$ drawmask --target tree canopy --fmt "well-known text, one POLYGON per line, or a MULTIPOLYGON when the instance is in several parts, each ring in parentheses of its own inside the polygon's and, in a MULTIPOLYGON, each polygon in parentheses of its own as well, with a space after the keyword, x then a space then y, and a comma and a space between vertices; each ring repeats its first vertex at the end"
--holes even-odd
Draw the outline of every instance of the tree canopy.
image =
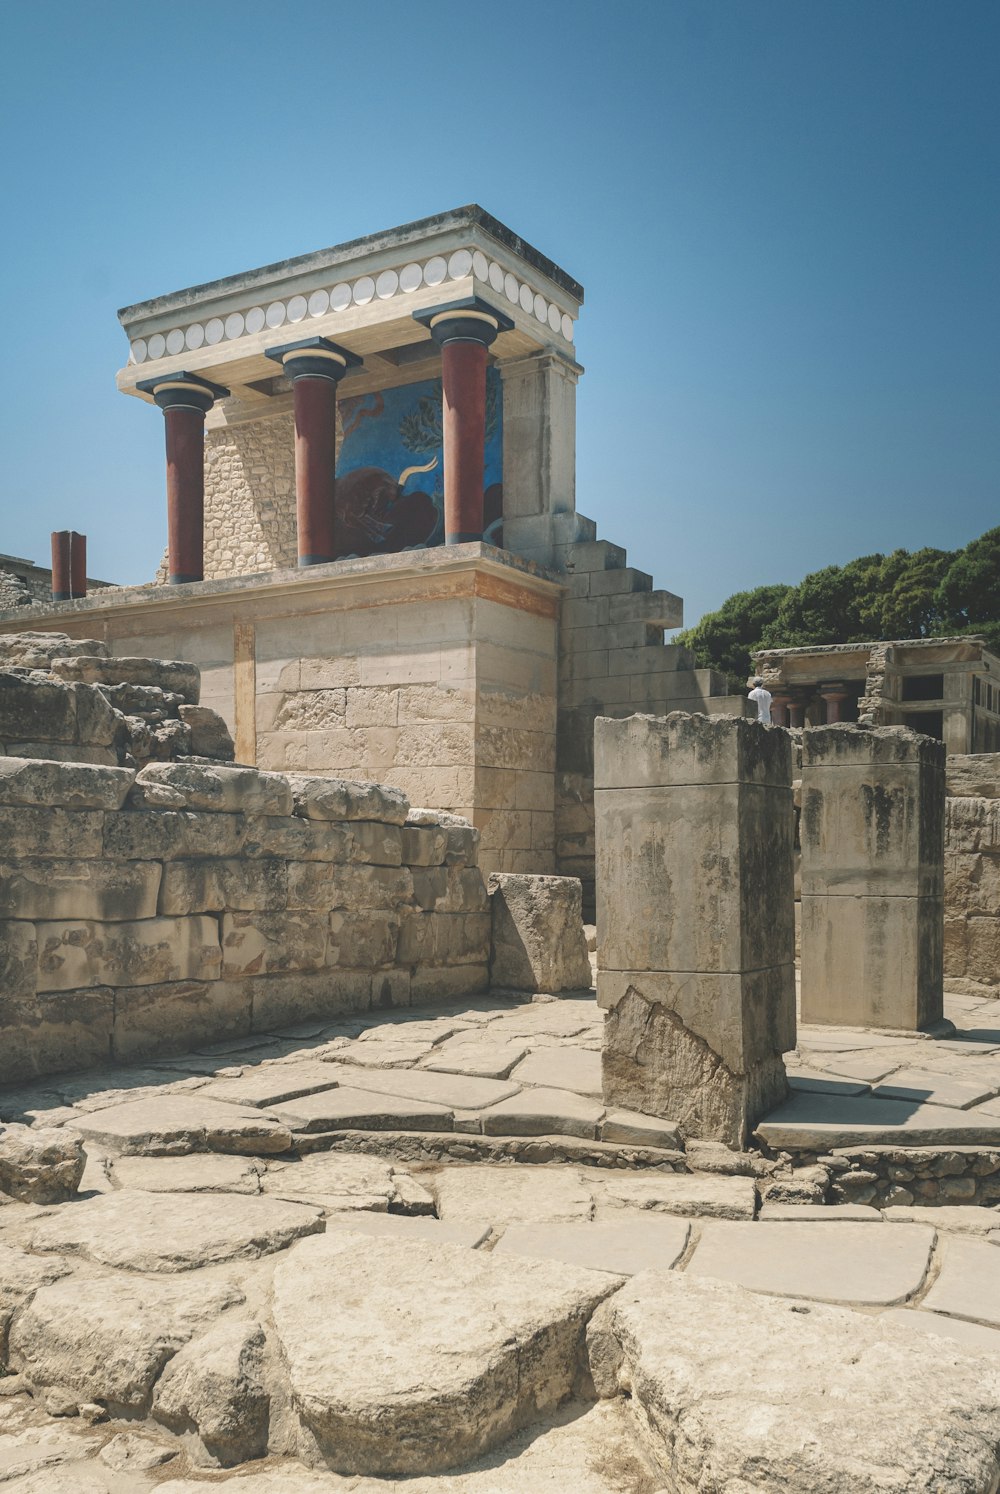
POLYGON ((699 666, 720 669, 741 686, 751 670, 751 653, 758 648, 777 648, 975 633, 983 634, 993 649, 1000 650, 1000 528, 993 528, 957 552, 929 548, 863 556, 842 566, 828 566, 803 578, 799 585, 771 584, 735 594, 675 639, 695 652, 699 666))

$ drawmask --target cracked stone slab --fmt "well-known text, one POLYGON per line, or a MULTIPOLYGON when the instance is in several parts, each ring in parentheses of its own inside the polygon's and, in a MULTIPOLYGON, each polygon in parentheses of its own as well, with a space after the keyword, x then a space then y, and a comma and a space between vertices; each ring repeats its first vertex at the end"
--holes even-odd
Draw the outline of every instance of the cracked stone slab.
POLYGON ((134 1410, 145 1410, 153 1384, 168 1359, 201 1327, 215 1320, 223 1310, 243 1300, 234 1283, 191 1278, 174 1281, 124 1277, 92 1279, 72 1278, 41 1288, 13 1322, 10 1338, 11 1364, 37 1387, 63 1386, 77 1393, 81 1400, 134 1410))
POLYGON ((385 1212, 396 1195, 392 1165, 374 1157, 339 1152, 335 1153, 315 1153, 297 1162, 271 1164, 261 1181, 264 1194, 291 1200, 315 1201, 326 1209, 385 1212))
POLYGON ((882 1213, 872 1205, 858 1205, 790 1204, 770 1203, 765 1200, 758 1215, 761 1222, 805 1222, 810 1221, 831 1222, 882 1223, 882 1213))
POLYGON ((250 1159, 218 1153, 197 1153, 176 1157, 155 1157, 125 1156, 110 1160, 110 1177, 116 1187, 144 1192, 229 1192, 256 1194, 260 1192, 260 1166, 250 1159))
POLYGON ((319 1210, 273 1198, 206 1194, 173 1194, 118 1191, 57 1208, 33 1230, 30 1242, 33 1250, 63 1252, 134 1272, 178 1272, 240 1259, 251 1259, 284 1249, 302 1236, 322 1230, 322 1218, 319 1210))
POLYGON ((495 1043, 462 1041, 456 1038, 445 1043, 426 1058, 422 1066, 428 1070, 479 1078, 506 1079, 529 1050, 525 1041, 499 1042, 495 1043))
POLYGON ((483 1133, 489 1135, 567 1135, 589 1140, 596 1139, 597 1129, 605 1113, 604 1103, 565 1089, 528 1088, 493 1105, 483 1111, 482 1118, 483 1133))
POLYGON ((364 1043, 359 1041, 337 1049, 336 1062, 363 1069, 385 1070, 411 1067, 433 1050, 429 1043, 393 1043, 386 1041, 364 1043))
POLYGON ((276 1108, 273 1112, 276 1118, 298 1133, 317 1133, 351 1129, 366 1130, 400 1130, 451 1131, 453 1123, 453 1112, 438 1104, 341 1084, 334 1089, 301 1097, 276 1108))
POLYGON ((641 1174, 600 1173, 594 1178, 593 1188, 597 1210, 595 1217, 613 1221, 621 1208, 651 1210, 674 1215, 734 1220, 753 1220, 756 1204, 756 1190, 753 1178, 698 1174, 679 1174, 650 1170, 641 1174))
POLYGON ((602 1097, 602 1066, 600 1053, 569 1046, 564 1048, 548 1047, 534 1050, 513 1072, 510 1079, 518 1083, 572 1091, 582 1095, 602 1097))
POLYGON ((680 1149, 681 1141, 679 1128, 671 1122, 623 1108, 614 1108, 607 1111, 599 1129, 599 1138, 605 1142, 627 1145, 656 1147, 671 1150, 680 1149))
POLYGON ((548 1002, 526 1004, 490 1022, 490 1033, 506 1040, 520 1038, 534 1039, 540 1036, 568 1039, 577 1037, 591 1029, 601 1031, 603 1027, 603 1014, 596 1004, 596 998, 592 997, 588 1000, 560 999, 548 1002))
POLYGON ((431 1185, 437 1200, 439 1217, 450 1222, 492 1222, 498 1225, 519 1222, 559 1222, 590 1219, 592 1211, 592 1191, 576 1170, 513 1164, 500 1167, 489 1165, 471 1165, 446 1169, 436 1175, 431 1185))
POLYGON ((588 1334, 597 1393, 613 1397, 622 1386, 632 1388, 628 1408, 636 1435, 655 1462, 672 1494, 821 1494, 991 1494, 1000 1478, 1000 1364, 941 1339, 925 1342, 911 1329, 842 1309, 757 1296, 732 1286, 670 1273, 646 1273, 636 1277, 597 1311, 588 1334))
POLYGON ((442 1220, 424 1215, 408 1215, 392 1213, 352 1213, 327 1215, 326 1224, 327 1231, 339 1228, 374 1236, 403 1241, 415 1239, 431 1243, 435 1242, 475 1249, 485 1241, 490 1233, 490 1224, 481 1222, 471 1224, 442 1220))
POLYGON ((891 1206, 882 1210, 885 1220, 892 1223, 920 1223, 932 1226, 941 1231, 966 1235, 985 1236, 1000 1227, 1000 1211, 986 1207, 957 1205, 953 1206, 943 1205, 938 1207, 922 1206, 891 1206))
POLYGON ((622 1209, 620 1222, 589 1222, 573 1224, 522 1224, 509 1226, 494 1249, 494 1254, 511 1255, 558 1262, 627 1277, 645 1270, 671 1270, 686 1250, 690 1234, 690 1224, 685 1220, 622 1209))
POLYGON ((429 1473, 455 1467, 505 1440, 520 1426, 569 1399, 579 1373, 587 1320, 615 1282, 604 1274, 520 1258, 511 1260, 449 1245, 379 1239, 342 1230, 298 1245, 277 1267, 274 1278, 274 1323, 285 1361, 293 1404, 330 1466, 340 1471, 372 1474, 429 1473))
POLYGON ((207 1098, 233 1104, 264 1108, 337 1086, 337 1074, 329 1063, 321 1061, 307 1061, 299 1063, 280 1063, 247 1070, 238 1078, 226 1079, 218 1078, 200 1090, 198 1094, 207 1098))
POLYGON ((518 1093, 519 1085, 514 1083, 420 1070, 358 1070, 352 1067, 328 1064, 341 1084, 379 1094, 426 1102, 450 1110, 471 1110, 484 1109, 518 1093))
POLYGON ((835 1074, 819 1069, 791 1065, 786 1061, 786 1073, 791 1090, 823 1094, 847 1096, 860 1096, 870 1093, 870 1085, 866 1082, 838 1079, 835 1074))
POLYGON ((1000 1263, 997 1259, 997 1248, 992 1242, 951 1237, 942 1241, 942 1263, 940 1273, 923 1300, 922 1306, 927 1310, 1000 1327, 1000 1263))
POLYGON ((989 1083, 977 1083, 971 1078, 959 1078, 932 1071, 910 1068, 897 1070, 872 1090, 876 1098, 911 1100, 963 1110, 995 1097, 998 1087, 989 1083))
POLYGON ((957 1110, 935 1105, 865 1097, 854 1098, 798 1092, 759 1123, 755 1133, 773 1150, 787 1149, 828 1151, 842 1147, 896 1143, 911 1146, 1000 1144, 1000 1117, 977 1117, 977 1111, 957 1110))
POLYGON ((844 1222, 834 1229, 822 1223, 753 1223, 710 1222, 705 1225, 686 1274, 734 1283, 756 1292, 851 1305, 893 1305, 909 1299, 921 1288, 928 1269, 935 1238, 934 1230, 920 1224, 875 1230, 867 1223, 844 1222))
POLYGON ((191 1095, 129 1101, 73 1120, 73 1130, 113 1154, 179 1155, 199 1151, 260 1155, 282 1153, 292 1147, 289 1129, 273 1118, 256 1114, 252 1109, 201 1098, 201 1092, 191 1095))
POLYGON ((884 1313, 880 1319, 929 1335, 947 1338, 974 1352, 1000 1356, 1000 1329, 989 1327, 963 1319, 945 1316, 931 1311, 909 1308, 893 1308, 884 1313))

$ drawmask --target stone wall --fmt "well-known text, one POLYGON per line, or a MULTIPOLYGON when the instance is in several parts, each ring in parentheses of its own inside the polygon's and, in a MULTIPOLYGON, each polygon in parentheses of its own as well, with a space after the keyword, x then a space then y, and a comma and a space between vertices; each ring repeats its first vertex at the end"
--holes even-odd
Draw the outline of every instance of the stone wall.
POLYGON ((154 763, 143 770, 6 757, 0 759, 0 831, 5 849, 0 875, 0 1081, 170 1052, 319 1015, 395 1007, 479 992, 487 987, 491 921, 485 887, 476 863, 478 832, 454 817, 412 810, 404 793, 377 785, 271 774, 243 768, 154 763))
POLYGON ((944 975, 948 989, 960 993, 995 996, 1000 985, 1000 797, 949 797, 946 802, 945 861, 944 975))

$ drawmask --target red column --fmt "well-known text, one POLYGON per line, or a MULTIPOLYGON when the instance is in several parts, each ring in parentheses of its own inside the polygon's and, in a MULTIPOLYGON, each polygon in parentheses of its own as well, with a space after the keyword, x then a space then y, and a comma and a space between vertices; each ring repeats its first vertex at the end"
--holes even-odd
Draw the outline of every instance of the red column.
POLYGON ((442 348, 444 503, 445 544, 455 544, 482 539, 484 523, 483 498, 487 348, 483 342, 456 340, 445 342, 442 348))
POLYGON ((826 704, 826 724, 834 724, 841 721, 841 711, 842 705, 847 696, 847 691, 823 691, 820 696, 826 704))
POLYGON ((789 705, 789 725, 793 728, 802 728, 804 721, 804 715, 805 707, 804 703, 800 701, 792 700, 789 705))
POLYGON ((336 558, 337 550, 335 535, 335 484, 337 383, 328 378, 303 376, 293 380, 298 557, 299 566, 306 566, 327 562, 336 558))
POLYGON ((199 581, 204 579, 203 538, 204 493, 204 411, 176 405, 164 409, 166 447, 169 580, 171 584, 199 581))
POLYGON ((788 723, 788 707, 790 703, 790 697, 776 692, 772 697, 771 711, 773 724, 785 727, 788 723))
POLYGON ((59 531, 51 533, 52 579, 52 596, 54 601, 62 601, 87 595, 86 536, 73 531, 59 531))

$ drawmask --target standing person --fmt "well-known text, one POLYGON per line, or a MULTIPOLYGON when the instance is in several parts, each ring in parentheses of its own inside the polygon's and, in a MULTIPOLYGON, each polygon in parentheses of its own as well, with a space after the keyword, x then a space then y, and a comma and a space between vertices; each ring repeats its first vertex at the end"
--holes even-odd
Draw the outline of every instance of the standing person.
POLYGON ((758 714, 758 719, 762 724, 771 725, 771 708, 772 696, 770 692, 764 688, 762 679, 758 677, 753 680, 753 688, 749 693, 748 698, 756 703, 758 714))

